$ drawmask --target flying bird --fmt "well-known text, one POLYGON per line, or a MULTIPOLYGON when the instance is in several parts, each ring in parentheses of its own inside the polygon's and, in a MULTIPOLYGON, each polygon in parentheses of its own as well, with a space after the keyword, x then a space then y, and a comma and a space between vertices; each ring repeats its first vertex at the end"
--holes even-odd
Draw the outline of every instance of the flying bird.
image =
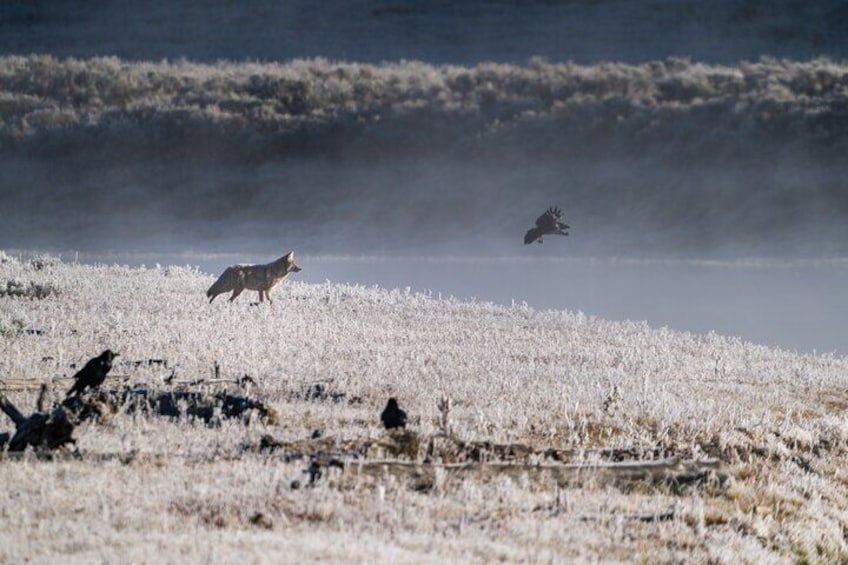
POLYGON ((386 429, 389 430, 397 428, 405 428, 407 421, 407 415, 405 411, 399 408, 396 398, 393 397, 389 399, 385 408, 381 414, 381 420, 386 429))
POLYGON ((524 243, 529 244, 535 241, 542 243, 542 236, 556 234, 568 236, 568 232, 569 226, 561 222, 562 212, 558 206, 552 206, 536 220, 536 227, 529 229, 524 237, 524 243))
POLYGON ((103 383, 108 373, 112 369, 113 358, 119 355, 108 349, 98 356, 89 360, 81 370, 76 373, 73 378, 77 380, 67 393, 66 398, 76 394, 80 394, 84 392, 86 388, 92 388, 97 387, 103 383))

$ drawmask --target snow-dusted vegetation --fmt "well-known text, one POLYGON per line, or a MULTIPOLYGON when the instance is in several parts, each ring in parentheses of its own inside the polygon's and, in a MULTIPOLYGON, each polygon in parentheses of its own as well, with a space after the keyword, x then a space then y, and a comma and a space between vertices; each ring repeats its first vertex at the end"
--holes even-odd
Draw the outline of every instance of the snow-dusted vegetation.
POLYGON ((394 128, 446 129, 471 141, 477 135, 518 127, 523 138, 541 138, 540 149, 550 135, 562 136, 570 130, 582 137, 614 128, 628 137, 658 140, 672 136, 706 144, 726 143, 767 126, 771 137, 778 133, 827 142, 842 140, 848 66, 825 58, 807 62, 767 59, 730 66, 710 65, 679 58, 635 65, 616 63, 580 65, 534 59, 524 66, 483 62, 473 67, 409 62, 374 64, 333 62, 323 59, 297 60, 285 63, 252 63, 130 62, 116 58, 68 59, 34 55, 0 57, 0 139, 16 140, 51 131, 77 128, 101 135, 168 136, 187 131, 249 136, 254 139, 281 134, 319 135, 369 127, 392 139, 394 128))
POLYGON ((0 289, 24 289, 0 294, 0 376, 4 393, 24 410, 32 409, 40 384, 48 382, 58 400, 70 386, 74 368, 108 347, 121 353, 104 387, 139 386, 157 389, 202 378, 206 389, 236 388, 227 381, 249 375, 256 383, 248 390, 278 411, 278 422, 224 420, 219 426, 124 412, 76 428, 78 458, 0 457, 5 486, 0 497, 0 560, 115 560, 178 559, 187 552, 217 562, 248 558, 387 560, 566 560, 764 562, 838 560, 848 558, 845 468, 848 439, 848 359, 794 354, 718 336, 680 333, 636 323, 612 323, 576 313, 458 301, 400 290, 298 282, 296 275, 276 289, 274 305, 250 306, 253 296, 207 304, 204 292, 214 278, 189 267, 83 266, 44 258, 25 262, 0 253, 0 289), (491 463, 498 463, 496 446, 524 446, 533 453, 498 468, 481 463, 451 480, 451 470, 413 449, 406 459, 435 467, 435 482, 423 487, 388 463, 375 472, 371 452, 308 483, 307 460, 257 448, 266 434, 282 442, 308 441, 315 431, 340 453, 348 441, 387 442, 378 417, 389 396, 398 397, 423 445, 447 431, 462 442, 491 442, 491 463), (654 483, 634 478, 614 484, 601 480, 611 452, 620 459, 703 462, 716 470, 688 482, 654 483), (563 481, 562 465, 588 464, 578 479, 563 481), (167 365, 135 362, 152 359, 167 360, 167 365))

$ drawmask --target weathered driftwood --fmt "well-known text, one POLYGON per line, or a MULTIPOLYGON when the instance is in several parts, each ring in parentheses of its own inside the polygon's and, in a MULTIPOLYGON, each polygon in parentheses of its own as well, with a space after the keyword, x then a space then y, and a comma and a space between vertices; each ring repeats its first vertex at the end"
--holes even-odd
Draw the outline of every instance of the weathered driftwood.
POLYGON ((359 439, 346 440, 329 437, 291 441, 283 441, 275 439, 271 435, 267 434, 262 436, 258 444, 245 445, 244 448, 249 451, 272 452, 281 455, 284 460, 289 461, 339 458, 354 459, 367 458, 375 440, 359 439))
POLYGON ((578 459, 583 460, 614 462, 649 459, 654 460, 677 456, 686 456, 690 454, 677 453, 660 446, 651 447, 585 448, 557 448, 546 446, 536 446, 520 443, 510 443, 500 444, 489 441, 465 441, 453 435, 436 434, 423 444, 426 450, 423 454, 425 458, 437 458, 446 462, 480 462, 491 461, 535 463, 543 461, 560 462, 572 462, 578 459))
MULTIPOLYGON (((5 395, 0 394, 0 409, 14 422, 16 429, 14 436, 7 433, 0 435, 0 447, 8 446, 8 450, 12 452, 24 451, 28 446, 38 450, 46 449, 50 450, 59 448, 75 441, 72 437, 74 426, 63 407, 59 406, 48 412, 41 409, 27 417, 23 415, 5 395)), ((39 405, 43 404, 44 388, 39 399, 39 405)))
MULTIPOLYGON (((617 516, 626 521, 636 521, 646 523, 652 523, 672 521, 676 518, 676 514, 674 510, 667 511, 650 514, 608 514, 586 515, 580 516, 580 521, 589 522, 593 521, 602 522, 608 521, 612 516, 617 516)), ((549 512, 553 515, 559 514, 558 509, 554 509, 549 512)))
POLYGON ((42 385, 38 382, 34 381, 31 379, 11 379, 8 378, 4 379, 0 379, 0 388, 7 392, 17 392, 32 391, 37 389, 42 385))
POLYGON ((280 454, 286 461, 310 460, 310 468, 341 467, 345 478, 391 476, 408 481, 416 489, 426 490, 469 477, 481 480, 507 476, 515 480, 552 481, 561 486, 617 486, 638 484, 679 486, 710 483, 723 484, 728 475, 723 463, 718 459, 696 460, 677 456, 658 459, 633 459, 637 452, 650 458, 652 451, 604 449, 591 453, 593 461, 586 461, 586 450, 570 450, 579 459, 563 462, 567 450, 557 450, 558 458, 543 460, 537 456, 549 453, 551 448, 532 448, 524 445, 511 449, 504 445, 493 450, 488 442, 480 442, 487 448, 484 452, 476 442, 469 443, 443 435, 423 438, 413 431, 403 430, 390 433, 377 440, 369 439, 342 440, 333 438, 323 438, 292 441, 279 441, 267 434, 260 439, 258 449, 280 454), (496 459, 497 454, 506 454, 510 460, 496 459))
POLYGON ((412 430, 397 430, 385 434, 380 439, 365 439, 343 440, 335 438, 316 438, 291 441, 278 441, 268 434, 262 437, 258 446, 261 450, 280 450, 289 457, 301 458, 329 455, 346 458, 364 458, 381 459, 400 458, 448 463, 487 462, 505 462, 535 464, 545 462, 617 462, 639 460, 655 460, 673 457, 686 458, 692 455, 686 452, 675 452, 661 447, 643 448, 556 448, 545 446, 535 446, 519 443, 499 444, 487 441, 466 441, 452 435, 438 434, 424 437, 412 430))
POLYGON ((494 462, 480 463, 439 464, 398 461, 352 461, 345 465, 344 473, 350 476, 383 477, 388 475, 407 480, 417 489, 422 490, 439 487, 465 479, 488 480, 506 476, 517 481, 527 480, 531 482, 553 481, 560 487, 603 486, 622 486, 635 484, 679 486, 709 483, 722 484, 728 475, 722 462, 714 459, 704 460, 682 460, 674 458, 656 461, 609 462, 590 464, 581 463, 569 464, 556 463, 544 464, 529 464, 494 462))

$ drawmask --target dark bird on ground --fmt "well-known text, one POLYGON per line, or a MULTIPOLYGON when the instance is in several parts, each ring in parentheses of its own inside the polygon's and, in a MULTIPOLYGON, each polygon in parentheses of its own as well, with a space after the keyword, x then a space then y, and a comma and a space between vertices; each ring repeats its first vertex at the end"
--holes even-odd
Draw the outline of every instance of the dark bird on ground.
POLYGON ((405 428, 407 421, 407 415, 405 411, 399 408, 396 398, 393 397, 389 399, 385 408, 381 414, 381 420, 386 429, 389 430, 397 428, 405 428))
POLYGON ((75 394, 80 394, 84 392, 86 388, 92 388, 97 387, 103 383, 108 373, 112 367, 113 358, 119 355, 108 349, 98 356, 89 360, 81 370, 76 373, 73 378, 77 380, 65 396, 69 397, 75 394))
POLYGON ((561 222, 562 212, 560 208, 556 206, 552 206, 536 220, 536 226, 527 231, 524 237, 524 243, 529 244, 535 241, 542 243, 543 236, 557 234, 567 236, 568 232, 569 226, 561 222))

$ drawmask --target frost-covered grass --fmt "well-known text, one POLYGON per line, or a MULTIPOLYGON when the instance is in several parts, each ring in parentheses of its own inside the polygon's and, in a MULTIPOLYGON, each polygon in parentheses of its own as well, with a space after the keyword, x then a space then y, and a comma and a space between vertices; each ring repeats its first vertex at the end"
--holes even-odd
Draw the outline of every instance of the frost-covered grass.
POLYGON ((303 284, 295 276, 275 290, 275 304, 250 307, 252 297, 206 304, 204 292, 214 278, 189 267, 93 267, 49 261, 24 262, 0 254, 0 287, 11 279, 57 289, 42 299, 9 295, 0 298, 0 376, 7 394, 24 410, 32 409, 39 383, 52 380, 57 395, 70 386, 71 368, 108 347, 120 353, 119 361, 166 358, 169 367, 116 365, 111 380, 159 386, 174 369, 176 381, 210 377, 217 362, 221 377, 251 376, 257 383, 255 394, 280 411, 280 424, 226 422, 218 428, 145 416, 118 415, 103 423, 86 423, 76 430, 81 461, 0 460, 5 487, 0 495, 0 560, 57 560, 176 559, 187 553, 219 562, 250 558, 389 560, 481 560, 744 561, 838 560, 848 558, 845 447, 848 443, 848 359, 789 353, 715 335, 689 335, 632 323, 613 323, 574 313, 438 299, 424 294, 340 284, 303 284), (650 486, 558 488, 553 482, 472 477, 450 487, 420 492, 393 475, 344 481, 332 473, 313 488, 289 489, 294 478, 305 482, 304 463, 242 449, 267 432, 280 439, 303 439, 317 429, 333 439, 381 438, 378 415, 388 396, 396 396, 410 415, 414 429, 426 435, 437 432, 440 398, 452 399, 451 427, 461 439, 572 449, 606 447, 655 449, 693 459, 721 458, 732 476, 724 485, 673 489, 650 486), (361 402, 312 402, 297 394, 318 381, 361 402), (672 510, 675 519, 658 523, 629 518, 672 510), (136 459, 97 459, 106 454, 134 454, 136 459))

